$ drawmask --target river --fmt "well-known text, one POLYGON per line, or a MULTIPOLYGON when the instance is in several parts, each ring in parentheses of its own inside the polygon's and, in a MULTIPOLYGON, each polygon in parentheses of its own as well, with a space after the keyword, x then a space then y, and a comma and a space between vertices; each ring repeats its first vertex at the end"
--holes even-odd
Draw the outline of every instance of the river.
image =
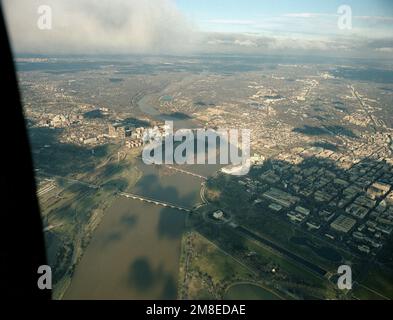
MULTIPOLYGON (((75 270, 70 286, 65 294, 63 299, 175 299, 177 295, 177 285, 179 265, 181 239, 184 229, 185 213, 179 210, 166 208, 136 200, 118 197, 107 211, 101 223, 95 232, 81 260, 75 270)), ((200 195, 200 190, 202 179, 159 166, 147 165, 140 160, 137 164, 139 170, 144 174, 131 191, 136 194, 190 208, 201 202, 200 195)), ((167 115, 163 116, 149 103, 149 97, 145 96, 139 102, 139 107, 141 111, 159 120, 173 120, 176 128, 196 128, 196 123, 190 119, 179 119, 167 115)), ((191 165, 181 168, 203 175, 210 175, 218 169, 219 165, 191 165)))

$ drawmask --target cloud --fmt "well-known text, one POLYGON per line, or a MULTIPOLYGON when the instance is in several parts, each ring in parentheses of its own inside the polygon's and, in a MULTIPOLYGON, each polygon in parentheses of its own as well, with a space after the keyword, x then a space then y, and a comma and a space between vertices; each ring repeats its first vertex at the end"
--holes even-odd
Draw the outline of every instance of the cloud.
POLYGON ((355 16, 356 19, 363 20, 370 20, 386 22, 393 22, 393 17, 377 16, 355 16))
POLYGON ((377 58, 375 57, 388 58, 392 58, 391 51, 393 47, 393 41, 391 38, 369 39, 356 35, 340 36, 342 37, 291 35, 275 35, 258 33, 254 34, 222 33, 206 33, 203 41, 204 45, 201 45, 205 53, 223 53, 248 54, 257 55, 261 54, 288 55, 312 55, 341 57, 377 58))
MULTIPOLYGON (((282 17, 295 18, 303 19, 318 18, 333 18, 337 19, 340 15, 341 14, 330 14, 320 13, 304 12, 302 13, 291 13, 283 14, 282 17)), ((354 14, 353 19, 358 20, 378 21, 385 22, 391 22, 393 21, 393 17, 387 16, 363 16, 355 15, 354 14)))
POLYGON ((248 47, 257 47, 257 44, 253 41, 249 39, 245 40, 235 40, 234 43, 236 45, 248 47))
POLYGON ((384 47, 382 48, 376 48, 375 51, 386 53, 388 53, 393 54, 393 47, 384 47))
POLYGON ((313 13, 305 12, 303 13, 288 13, 283 15, 284 17, 297 18, 313 18, 325 16, 337 16, 335 15, 325 14, 313 13))
POLYGON ((316 50, 323 51, 335 48, 337 48, 335 44, 327 41, 312 39, 308 40, 294 37, 281 37, 265 36, 256 34, 216 33, 212 33, 207 35, 206 43, 210 46, 209 50, 218 52, 226 50, 226 51, 230 50, 237 53, 252 53, 257 54, 265 52, 266 53, 278 52, 284 50, 290 50, 286 53, 302 50, 301 51, 305 50, 309 51, 316 50))
POLYGON ((43 4, 43 0, 4 0, 3 5, 14 49, 18 52, 47 53, 137 53, 152 52, 157 53, 186 52, 193 47, 193 35, 196 35, 191 24, 178 10, 172 0, 97 0, 46 0, 45 5, 51 6, 53 25, 52 30, 41 30, 36 26, 39 15, 37 11, 39 6, 43 4))
POLYGON ((301 13, 289 13, 284 15, 259 17, 253 16, 255 20, 237 19, 214 19, 203 22, 214 25, 229 27, 230 32, 202 32, 176 7, 175 0, 3 0, 3 5, 14 51, 18 53, 67 54, 193 54, 204 53, 247 54, 293 54, 380 57, 390 57, 393 41, 389 17, 354 17, 354 30, 344 32, 337 29, 337 14, 301 13), (53 25, 52 30, 40 30, 37 26, 38 15, 37 8, 44 3, 52 7, 53 25))
POLYGON ((214 19, 210 20, 207 20, 204 22, 213 24, 230 25, 251 25, 255 24, 255 21, 251 20, 242 20, 224 19, 214 19))

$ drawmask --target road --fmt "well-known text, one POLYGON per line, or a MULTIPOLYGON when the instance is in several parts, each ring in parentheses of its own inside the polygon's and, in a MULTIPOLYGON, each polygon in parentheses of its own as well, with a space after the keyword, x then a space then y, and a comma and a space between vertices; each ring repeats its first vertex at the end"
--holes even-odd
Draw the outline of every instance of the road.
POLYGON ((65 177, 57 175, 52 175, 44 173, 46 176, 50 176, 52 178, 49 180, 53 180, 53 178, 54 178, 67 181, 73 183, 75 183, 83 185, 93 189, 99 189, 103 186, 99 185, 93 184, 83 181, 67 177, 65 177))
POLYGON ((363 109, 365 113, 366 113, 370 120, 373 124, 373 128, 376 133, 377 131, 378 125, 375 121, 374 117, 371 115, 367 109, 367 108, 359 96, 357 92, 353 86, 351 85, 350 87, 354 96, 356 98, 363 109))

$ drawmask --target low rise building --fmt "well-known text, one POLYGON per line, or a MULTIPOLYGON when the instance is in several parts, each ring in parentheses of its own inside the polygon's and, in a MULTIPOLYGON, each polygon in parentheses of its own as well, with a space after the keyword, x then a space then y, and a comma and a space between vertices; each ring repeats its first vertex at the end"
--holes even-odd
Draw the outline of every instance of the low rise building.
POLYGON ((356 223, 356 220, 352 218, 348 217, 344 215, 341 215, 333 221, 330 226, 333 229, 340 232, 347 233, 353 228, 356 223))

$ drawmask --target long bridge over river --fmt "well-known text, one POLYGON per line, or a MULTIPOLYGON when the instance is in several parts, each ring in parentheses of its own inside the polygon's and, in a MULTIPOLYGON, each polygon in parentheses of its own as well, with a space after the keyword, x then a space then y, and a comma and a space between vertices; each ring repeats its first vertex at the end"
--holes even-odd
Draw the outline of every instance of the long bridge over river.
MULTIPOLYGON (((193 210, 190 208, 183 207, 179 205, 155 199, 131 193, 121 192, 116 193, 120 196, 133 199, 142 201, 156 205, 165 207, 175 209, 189 213, 193 210)), ((57 178, 63 179, 72 183, 75 183, 80 184, 86 186, 90 188, 98 189, 102 187, 101 185, 97 185, 91 184, 83 181, 57 176, 53 176, 57 178)))
MULTIPOLYGON (((164 164, 164 167, 178 172, 192 176, 203 180, 207 180, 208 179, 207 177, 190 171, 183 169, 166 164, 164 164)), ((155 164, 154 162, 147 160, 149 159, 144 159, 140 156, 137 157, 146 163, 151 165, 155 164)))
POLYGON ((142 201, 160 206, 166 207, 179 210, 186 212, 191 212, 191 208, 186 208, 178 205, 167 202, 154 199, 148 197, 130 193, 120 192, 119 191, 118 195, 124 197, 142 201))

